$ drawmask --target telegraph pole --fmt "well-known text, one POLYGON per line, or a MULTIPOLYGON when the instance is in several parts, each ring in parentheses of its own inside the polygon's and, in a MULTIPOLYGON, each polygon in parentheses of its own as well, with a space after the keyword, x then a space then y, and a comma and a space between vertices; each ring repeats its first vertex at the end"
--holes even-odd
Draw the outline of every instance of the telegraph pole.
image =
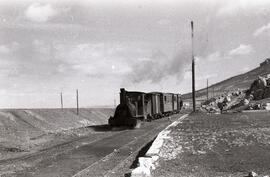
POLYGON ((192 46, 192 92, 193 108, 193 112, 197 111, 196 110, 196 100, 195 96, 196 98, 195 91, 195 67, 194 52, 194 44, 193 37, 194 39, 193 28, 193 21, 191 21, 191 30, 192 46))
POLYGON ((60 94, 61 104, 61 108, 63 111, 63 99, 62 92, 60 94))
POLYGON ((207 102, 209 99, 209 94, 208 87, 209 89, 208 82, 208 78, 207 80, 207 102))
POLYGON ((79 115, 79 104, 78 93, 78 89, 76 90, 76 94, 77 108, 77 115, 79 115))

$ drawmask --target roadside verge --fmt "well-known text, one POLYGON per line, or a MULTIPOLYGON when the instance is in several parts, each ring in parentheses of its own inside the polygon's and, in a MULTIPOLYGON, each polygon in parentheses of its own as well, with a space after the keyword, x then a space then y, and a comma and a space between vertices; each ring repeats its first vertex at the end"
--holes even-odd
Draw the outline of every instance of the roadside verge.
POLYGON ((156 163, 159 158, 159 152, 164 142, 164 140, 169 138, 168 134, 171 132, 171 128, 176 126, 184 119, 189 115, 187 114, 185 114, 168 126, 162 131, 159 133, 157 137, 152 144, 152 145, 146 153, 144 157, 139 157, 139 163, 138 167, 133 170, 132 169, 131 177, 147 177, 151 176, 151 170, 153 170, 156 168, 157 164, 158 163, 156 163))

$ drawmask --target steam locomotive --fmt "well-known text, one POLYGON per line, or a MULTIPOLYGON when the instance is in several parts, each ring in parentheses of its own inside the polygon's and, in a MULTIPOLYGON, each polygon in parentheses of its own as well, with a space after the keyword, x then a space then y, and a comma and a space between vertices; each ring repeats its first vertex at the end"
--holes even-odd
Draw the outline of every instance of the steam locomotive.
POLYGON ((129 126, 133 127, 137 126, 139 122, 144 121, 148 121, 170 115, 176 113, 180 111, 183 105, 182 99, 180 94, 169 93, 155 92, 146 93, 142 92, 134 91, 126 91, 123 87, 120 90, 120 104, 116 108, 114 116, 109 118, 108 123, 112 126, 129 126))

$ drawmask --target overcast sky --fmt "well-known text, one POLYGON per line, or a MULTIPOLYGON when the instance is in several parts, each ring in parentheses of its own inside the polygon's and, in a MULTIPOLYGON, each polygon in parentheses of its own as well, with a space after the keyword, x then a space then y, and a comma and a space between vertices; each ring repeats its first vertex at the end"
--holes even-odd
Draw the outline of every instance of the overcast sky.
POLYGON ((270 57, 270 0, 143 0, 91 0, 27 1, 0 0, 0 107, 30 108, 35 107, 59 107, 60 103, 59 93, 63 92, 65 107, 75 107, 75 90, 79 89, 81 106, 86 107, 102 105, 113 105, 114 99, 119 100, 119 88, 124 87, 130 90, 176 92, 185 93, 191 91, 191 51, 190 20, 194 21, 196 68, 197 89, 205 87, 207 77, 211 84, 252 69, 258 66, 265 58, 270 57))

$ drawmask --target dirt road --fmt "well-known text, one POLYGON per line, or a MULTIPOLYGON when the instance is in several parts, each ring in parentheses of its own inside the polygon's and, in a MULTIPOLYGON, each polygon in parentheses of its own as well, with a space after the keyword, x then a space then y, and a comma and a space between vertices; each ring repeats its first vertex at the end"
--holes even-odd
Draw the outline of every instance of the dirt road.
MULTIPOLYGON (((79 176, 101 176, 108 174, 120 164, 124 160, 135 153, 146 144, 150 141, 164 128, 172 122, 165 118, 151 122, 146 122, 138 129, 112 130, 106 127, 98 126, 95 129, 97 133, 90 135, 87 137, 81 138, 74 141, 65 143, 39 152, 34 154, 19 158, 8 160, 0 161, 0 166, 1 176, 5 176, 36 177, 66 177, 74 175, 87 167, 89 168, 76 175, 79 176)), ((176 114, 172 119, 173 120, 181 116, 176 114)))

